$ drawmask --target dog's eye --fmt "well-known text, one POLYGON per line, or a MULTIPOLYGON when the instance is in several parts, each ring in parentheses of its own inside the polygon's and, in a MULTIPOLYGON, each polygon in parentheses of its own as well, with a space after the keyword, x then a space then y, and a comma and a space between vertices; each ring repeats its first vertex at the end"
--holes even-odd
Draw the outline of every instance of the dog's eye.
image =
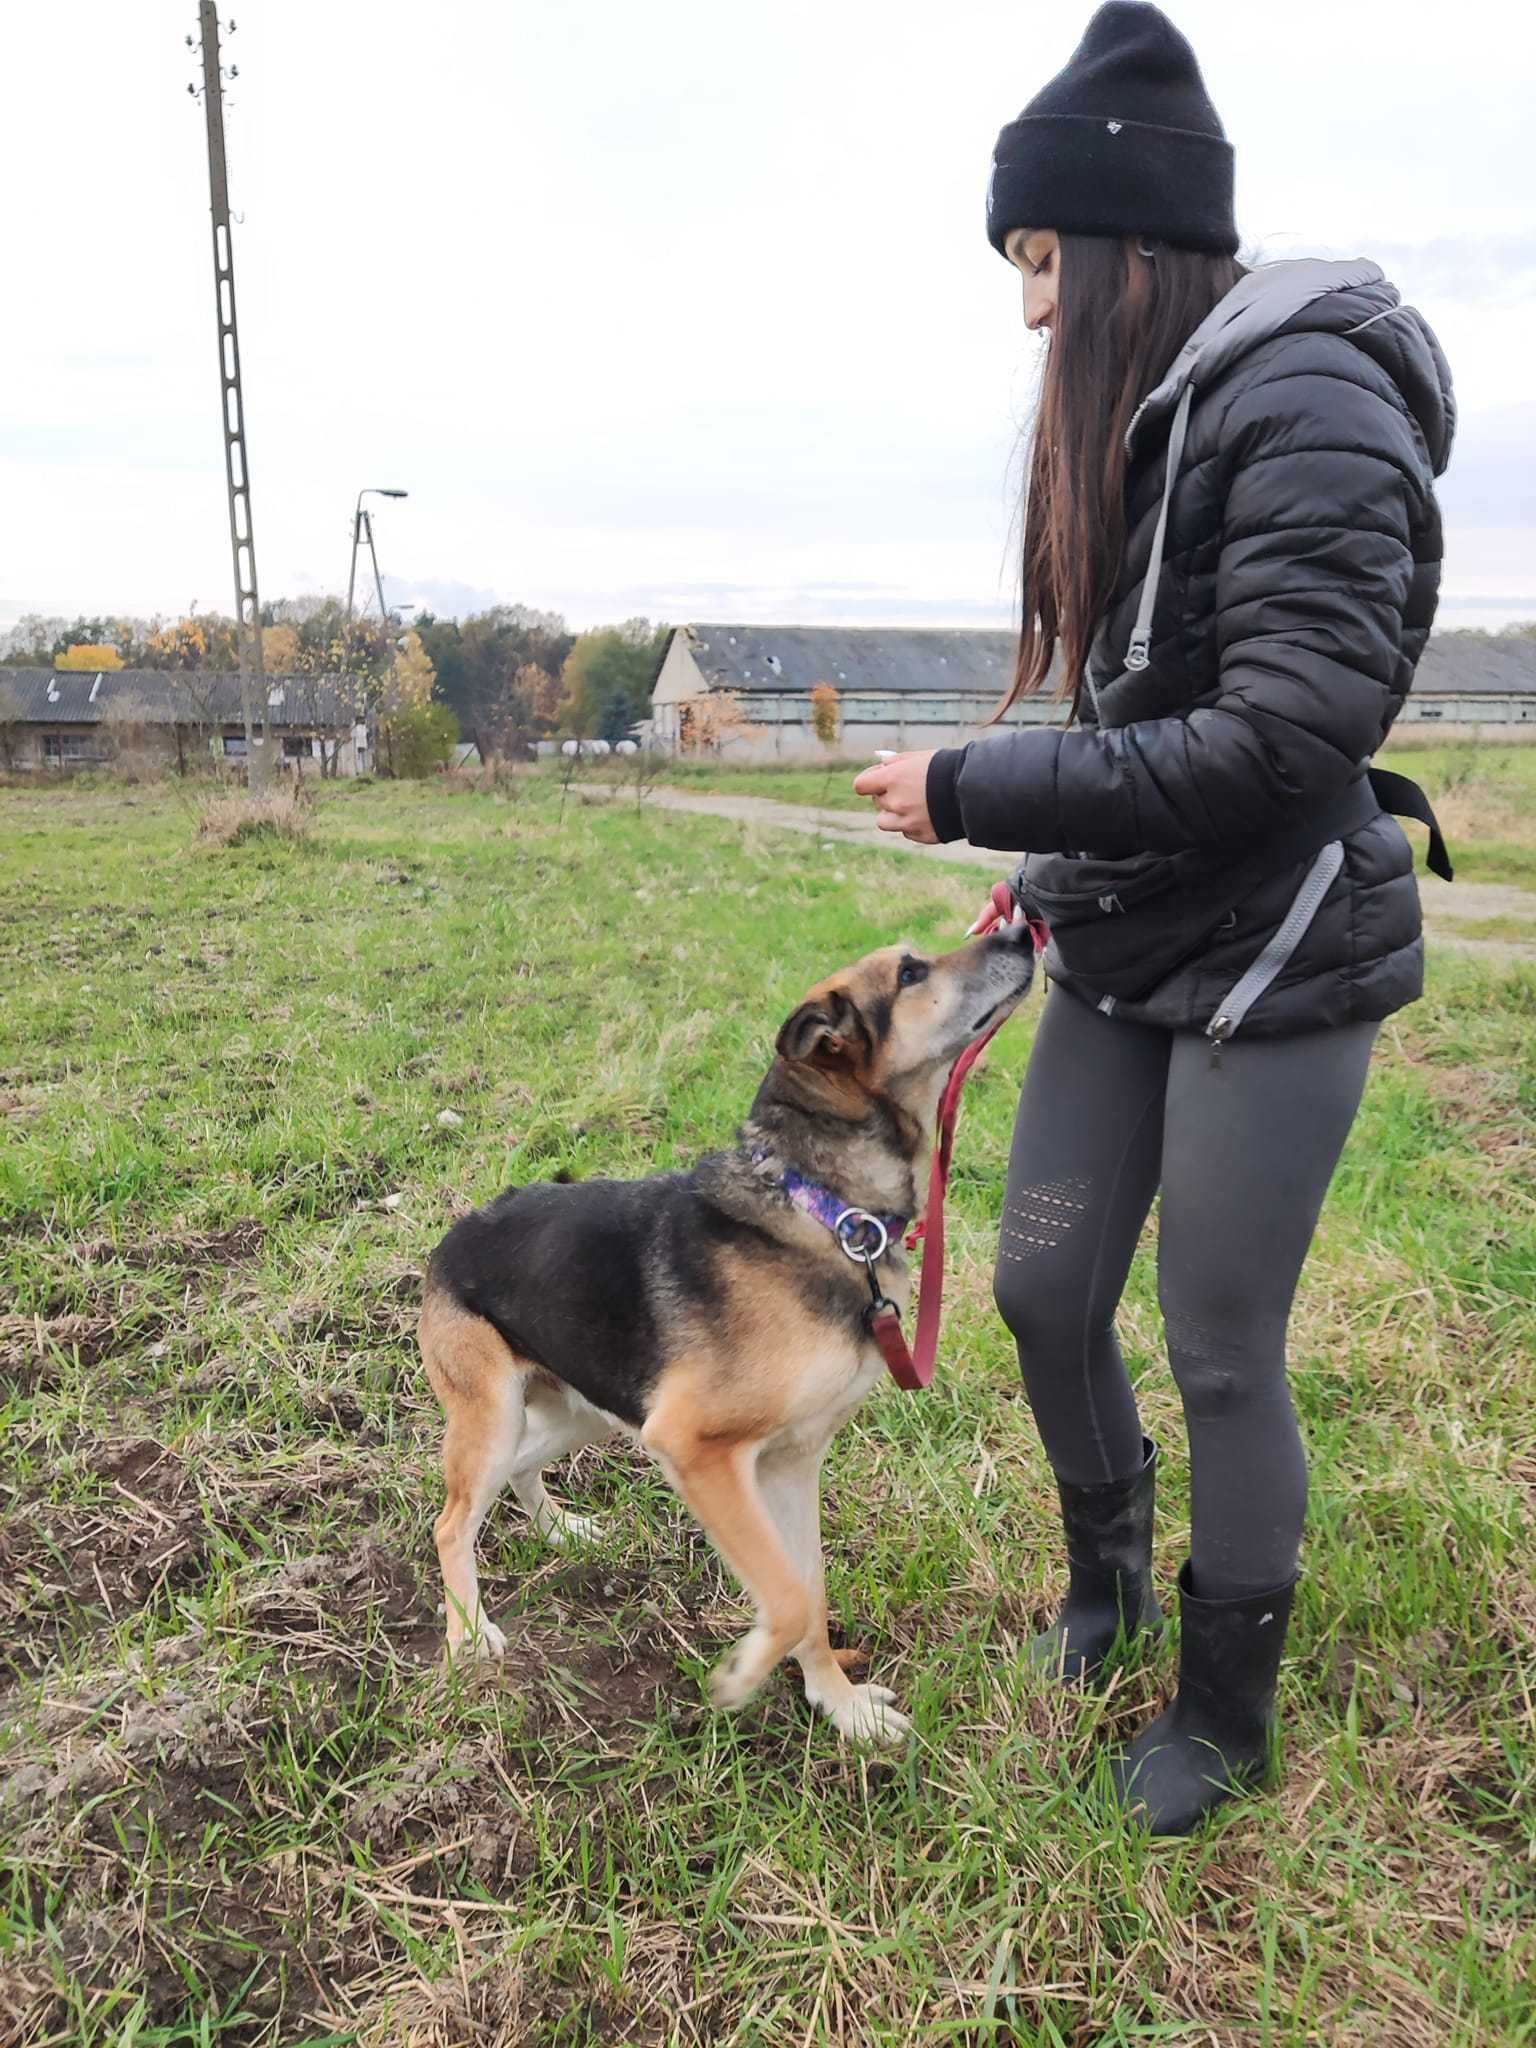
POLYGON ((919 984, 927 978, 929 971, 927 963, 912 959, 906 959, 901 964, 898 975, 898 988, 905 988, 919 984))

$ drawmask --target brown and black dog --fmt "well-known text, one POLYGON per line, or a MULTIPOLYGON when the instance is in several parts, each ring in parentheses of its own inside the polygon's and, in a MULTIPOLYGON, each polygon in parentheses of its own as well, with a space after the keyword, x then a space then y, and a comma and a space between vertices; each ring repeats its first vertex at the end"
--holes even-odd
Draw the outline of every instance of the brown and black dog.
POLYGON ((430 1259, 419 1336, 427 1371, 446 1413, 446 1505, 434 1528, 446 1591, 448 1654, 502 1655, 506 1640, 481 1609, 473 1546, 482 1519, 508 1482, 547 1540, 591 1534, 591 1524, 562 1512, 544 1491, 542 1468, 578 1447, 624 1434, 639 1438, 754 1600, 756 1623, 714 1671, 710 1692, 720 1707, 740 1706, 787 1655, 800 1663, 807 1697, 849 1737, 899 1743, 909 1726, 886 1687, 852 1684, 828 1639, 820 1533, 820 1470, 830 1439, 885 1371, 867 1326, 869 1280, 823 1219, 849 1208, 886 1221, 892 1243, 875 1270, 884 1294, 904 1307, 909 1283, 896 1223, 919 1211, 942 1084, 960 1050, 1025 996, 1033 974, 1033 946, 1021 921, 931 960, 899 946, 878 951, 817 987, 779 1030, 775 1056, 733 1150, 711 1154, 692 1169, 630 1182, 543 1183, 511 1189, 454 1225, 430 1259))

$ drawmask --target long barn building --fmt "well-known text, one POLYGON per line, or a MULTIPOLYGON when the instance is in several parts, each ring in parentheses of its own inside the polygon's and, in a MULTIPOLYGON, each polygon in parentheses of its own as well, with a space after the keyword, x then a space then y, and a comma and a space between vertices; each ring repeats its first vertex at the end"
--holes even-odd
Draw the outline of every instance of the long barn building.
MULTIPOLYGON (((816 735, 811 692, 822 683, 835 688, 838 735, 832 750, 865 756, 876 748, 918 749, 954 743, 981 731, 1007 692, 1017 638, 1011 631, 812 627, 693 623, 673 629, 653 691, 652 742, 685 752, 708 726, 693 707, 714 693, 731 692, 745 720, 745 735, 727 739, 724 751, 742 760, 821 756, 830 750, 816 735)), ((1536 639, 1513 635, 1497 638, 1452 633, 1434 636, 1427 647, 1401 720, 1513 737, 1522 727, 1536 738, 1536 639)), ((1009 720, 1049 721, 1065 713, 1048 691, 1012 709, 1009 720)))
MULTIPOLYGON (((129 761, 148 771, 202 767, 210 761, 242 760, 246 750, 239 674, 219 671, 67 671, 0 666, 0 768, 9 771, 67 771, 129 761)), ((258 684, 257 710, 273 745, 273 758, 291 773, 326 771, 347 776, 367 771, 369 730, 358 705, 354 679, 275 674, 258 684)))

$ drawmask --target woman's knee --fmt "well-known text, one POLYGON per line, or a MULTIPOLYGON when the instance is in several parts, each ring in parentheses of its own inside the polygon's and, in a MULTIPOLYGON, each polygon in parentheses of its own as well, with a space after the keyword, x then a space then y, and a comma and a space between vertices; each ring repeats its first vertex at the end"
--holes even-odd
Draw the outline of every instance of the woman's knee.
POLYGON ((1054 1359, 1067 1352, 1075 1356, 1081 1349, 1084 1333, 1095 1320, 1085 1279, 1060 1266, 1016 1261, 1004 1249, 999 1257, 993 1276, 993 1296, 998 1312, 1016 1343, 1026 1367, 1033 1358, 1054 1359))
POLYGON ((1038 1277, 1028 1273, 1022 1263, 1010 1257, 1005 1251, 999 1257, 993 1276, 993 1299, 999 1314, 1015 1340, 1021 1347, 1042 1334, 1051 1305, 1049 1299, 1050 1290, 1041 1287, 1038 1277))
POLYGON ((1238 1415, 1250 1407, 1267 1405, 1285 1384, 1284 1322, 1244 1315, 1204 1316, 1164 1308, 1165 1325, 1171 1370, 1187 1416, 1196 1420, 1218 1420, 1238 1415))

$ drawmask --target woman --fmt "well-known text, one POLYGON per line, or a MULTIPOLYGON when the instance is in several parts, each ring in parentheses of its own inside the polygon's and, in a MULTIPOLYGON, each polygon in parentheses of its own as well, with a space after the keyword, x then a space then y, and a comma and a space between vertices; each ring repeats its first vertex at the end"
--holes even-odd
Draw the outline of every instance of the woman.
POLYGON ((1178 1694, 1114 1762, 1116 1792, 1157 1833, 1181 1833, 1264 1769, 1304 1513, 1307 1469, 1285 1376, 1286 1319, 1325 1192, 1358 1106, 1379 1021, 1421 993, 1422 939, 1410 847, 1383 804, 1430 819, 1413 785, 1366 769, 1402 704, 1435 609, 1442 541, 1432 482, 1448 458, 1454 419, 1448 372, 1433 335, 1369 263, 1284 262, 1245 274, 1235 260, 1232 153, 1187 42, 1154 6, 1114 0, 1094 16, 1074 57, 999 137, 988 198, 989 239, 1023 273, 1025 324, 1050 336, 1025 501, 1022 634, 1010 703, 1058 672, 1074 713, 1069 727, 1024 727, 967 747, 900 756, 858 777, 885 830, 1027 852, 1014 891, 1052 925, 1051 987, 1021 1094, 995 1284, 1060 1494, 1070 1581, 1058 1618, 1031 1653, 1072 1680, 1095 1674, 1118 1637, 1155 1637, 1163 1624, 1150 1579, 1155 1448, 1143 1436, 1112 1320, 1152 1197, 1161 1188, 1158 1287, 1192 1461, 1191 1554, 1180 1575, 1181 1644, 1178 1694))

